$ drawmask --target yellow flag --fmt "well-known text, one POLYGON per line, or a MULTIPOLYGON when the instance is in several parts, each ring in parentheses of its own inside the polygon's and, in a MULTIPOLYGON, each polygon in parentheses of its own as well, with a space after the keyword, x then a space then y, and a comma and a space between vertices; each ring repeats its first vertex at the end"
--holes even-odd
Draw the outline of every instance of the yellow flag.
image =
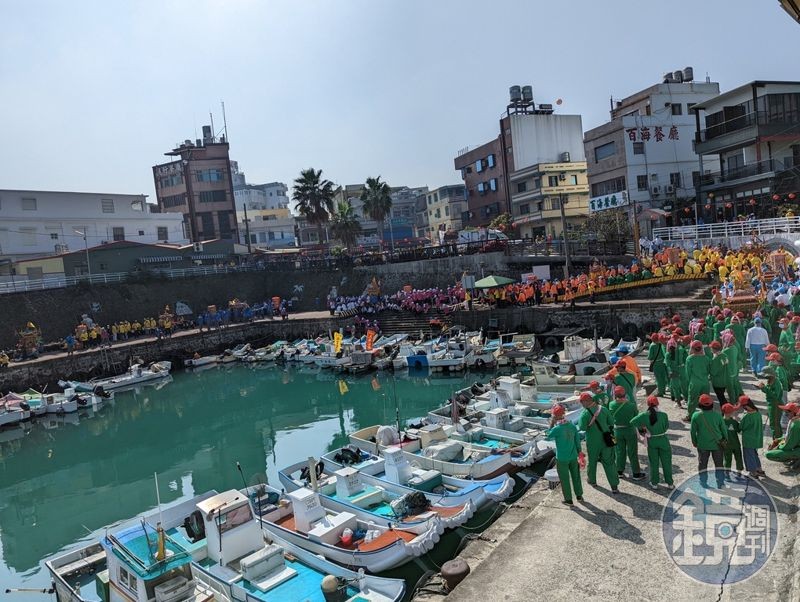
POLYGON ((339 387, 339 391, 341 395, 342 395, 346 394, 349 390, 345 381, 340 379, 338 383, 339 387))
POLYGON ((343 336, 340 332, 336 332, 333 337, 334 341, 334 352, 338 354, 341 350, 343 336))

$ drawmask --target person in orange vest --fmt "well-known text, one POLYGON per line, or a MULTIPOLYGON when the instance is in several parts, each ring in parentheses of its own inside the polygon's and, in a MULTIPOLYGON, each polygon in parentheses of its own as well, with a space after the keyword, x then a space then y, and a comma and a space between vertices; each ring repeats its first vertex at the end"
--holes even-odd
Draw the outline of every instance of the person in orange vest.
POLYGON ((634 375, 636 379, 636 386, 641 385, 642 379, 642 372, 634 358, 629 355, 628 356, 629 350, 626 345, 620 345, 616 350, 619 360, 625 363, 626 367, 626 370, 634 375))

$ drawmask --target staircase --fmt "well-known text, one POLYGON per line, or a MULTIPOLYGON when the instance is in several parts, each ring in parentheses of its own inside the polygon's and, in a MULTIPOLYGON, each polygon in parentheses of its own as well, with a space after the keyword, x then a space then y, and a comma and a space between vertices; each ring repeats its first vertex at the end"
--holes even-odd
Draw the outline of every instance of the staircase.
POLYGON ((387 335, 402 333, 407 333, 413 338, 419 335, 419 332, 427 333, 431 332, 438 333, 441 329, 437 327, 432 327, 430 323, 432 319, 437 319, 447 326, 451 325, 452 321, 451 317, 438 312, 432 312, 428 314, 419 314, 403 311, 385 311, 379 314, 377 318, 382 334, 387 335))

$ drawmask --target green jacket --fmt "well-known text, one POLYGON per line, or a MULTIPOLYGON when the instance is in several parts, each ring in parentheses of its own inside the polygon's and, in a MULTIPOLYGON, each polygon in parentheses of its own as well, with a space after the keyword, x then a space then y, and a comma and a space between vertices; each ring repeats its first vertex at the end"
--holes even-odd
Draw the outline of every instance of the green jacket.
POLYGON ((665 350, 663 346, 659 343, 654 343, 650 344, 648 352, 648 361, 655 363, 664 363, 665 357, 665 350))
POLYGON ((763 421, 760 413, 758 411, 754 412, 745 412, 740 421, 740 426, 742 435, 741 440, 743 448, 754 449, 761 449, 763 446, 763 421))
POLYGON ((613 421, 609 410, 600 406, 594 406, 591 410, 584 408, 579 420, 578 429, 585 433, 585 437, 588 449, 601 449, 606 446, 601 430, 607 432, 613 432, 613 421), (589 427, 591 421, 594 413, 598 413, 594 423, 589 427))
POLYGON ((800 419, 792 419, 789 423, 787 432, 781 443, 778 444, 777 448, 787 451, 791 451, 800 448, 800 419))
POLYGON ((730 328, 736 340, 737 344, 743 346, 746 337, 746 333, 742 324, 740 323, 731 323, 730 328))
POLYGON ((734 417, 726 417, 723 419, 727 429, 728 441, 728 449, 740 449, 741 447, 739 436, 741 429, 739 422, 734 417))
POLYGON ((606 392, 596 393, 592 394, 593 400, 598 404, 602 406, 607 407, 609 402, 609 396, 606 392))
POLYGON ((706 384, 708 383, 710 363, 706 355, 702 355, 690 354, 686 361, 685 369, 687 378, 690 383, 699 384, 706 384))
POLYGON ((720 353, 712 357, 709 367, 709 371, 711 378, 711 383, 714 388, 723 388, 727 385, 729 377, 728 369, 727 365, 728 361, 727 357, 721 353, 720 353))
POLYGON ((556 447, 556 459, 560 461, 568 461, 577 460, 579 454, 581 450, 579 433, 577 427, 570 422, 563 422, 556 425, 547 431, 546 440, 555 441, 556 447))
POLYGON ((669 425, 669 419, 667 414, 661 411, 657 411, 657 419, 655 424, 650 424, 650 415, 649 410, 640 413, 631 419, 630 424, 637 428, 646 428, 651 436, 660 436, 667 432, 669 425))
POLYGON ((783 366, 778 364, 770 361, 768 365, 773 367, 776 373, 777 380, 780 381, 782 390, 781 395, 785 391, 789 391, 789 385, 788 376, 786 370, 783 366))
POLYGON ((619 428, 629 428, 630 426, 631 419, 635 417, 638 411, 636 404, 629 401, 620 402, 616 400, 612 400, 609 406, 609 409, 613 417, 615 426, 619 428))
POLYGON ((633 373, 627 371, 617 374, 614 378, 614 384, 618 386, 622 386, 626 391, 629 401, 635 403, 635 386, 636 378, 633 373))
POLYGON ((738 377, 739 369, 739 349, 737 345, 733 345, 723 349, 722 353, 728 360, 727 370, 729 377, 734 378, 738 377))
POLYGON ((779 379, 777 377, 772 384, 766 383, 764 385, 761 389, 765 394, 767 404, 774 405, 782 403, 782 398, 783 388, 779 379))
POLYGON ((721 414, 713 410, 708 411, 702 410, 698 410, 692 415, 690 430, 692 443, 697 449, 701 450, 714 451, 719 450, 719 441, 728 438, 727 430, 721 414))

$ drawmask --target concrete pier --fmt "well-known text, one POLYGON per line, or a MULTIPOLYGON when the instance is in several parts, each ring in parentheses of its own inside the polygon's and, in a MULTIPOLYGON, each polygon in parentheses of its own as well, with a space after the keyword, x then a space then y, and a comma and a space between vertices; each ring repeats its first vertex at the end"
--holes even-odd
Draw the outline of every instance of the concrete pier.
MULTIPOLYGON (((621 480, 619 495, 613 495, 599 468, 597 488, 586 485, 586 472, 581 471, 584 487, 584 502, 576 502, 574 507, 564 506, 560 488, 550 491, 543 479, 509 508, 479 539, 470 543, 459 555, 471 565, 471 574, 446 598, 448 602, 484 600, 524 601, 541 598, 549 600, 635 600, 662 601, 703 600, 800 600, 800 579, 798 571, 800 552, 797 518, 800 483, 797 471, 791 471, 781 463, 766 461, 762 449, 760 455, 767 478, 761 481, 774 499, 779 517, 779 539, 773 555, 761 571, 742 583, 726 586, 702 584, 687 577, 668 555, 662 535, 662 512, 670 491, 663 486, 653 491, 647 481, 621 480)), ((662 398, 660 408, 668 413, 676 485, 696 472, 696 451, 691 445, 688 424, 680 420, 685 413, 668 400, 662 398)), ((741 379, 746 393, 763 409, 765 396, 754 388, 755 378, 743 373, 741 379)), ((444 600, 445 596, 436 594, 439 585, 433 581, 417 600, 444 600)), ((640 444, 639 456, 644 468, 647 463, 646 452, 640 444)), ((765 445, 770 441, 766 428, 765 445)), ((790 400, 798 394, 790 392, 790 400)))

